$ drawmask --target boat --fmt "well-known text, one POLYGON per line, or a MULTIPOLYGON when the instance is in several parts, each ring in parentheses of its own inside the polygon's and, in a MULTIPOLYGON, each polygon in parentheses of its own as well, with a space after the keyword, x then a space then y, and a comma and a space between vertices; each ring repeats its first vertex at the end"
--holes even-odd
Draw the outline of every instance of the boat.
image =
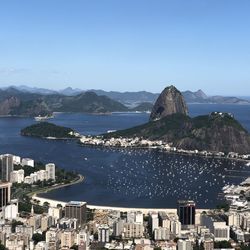
POLYGON ((40 115, 33 118, 37 121, 45 121, 51 118, 53 118, 53 116, 48 116, 50 115, 42 116, 40 115))
POLYGON ((107 130, 107 133, 112 133, 118 131, 116 130, 107 130))

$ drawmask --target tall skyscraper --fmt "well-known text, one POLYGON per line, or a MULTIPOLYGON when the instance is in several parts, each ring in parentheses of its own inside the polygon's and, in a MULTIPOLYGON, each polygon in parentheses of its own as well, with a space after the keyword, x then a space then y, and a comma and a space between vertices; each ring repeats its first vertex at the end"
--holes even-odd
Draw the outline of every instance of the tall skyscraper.
POLYGON ((0 182, 0 210, 10 202, 11 192, 11 183, 7 182, 0 182))
POLYGON ((86 202, 70 201, 70 202, 66 204, 65 209, 65 217, 70 218, 76 218, 81 226, 82 225, 85 223, 86 223, 86 202))
POLYGON ((183 227, 187 227, 195 225, 195 212, 196 206, 194 201, 188 200, 179 200, 178 203, 178 209, 177 214, 178 212, 179 219, 183 227))
POLYGON ((14 167, 13 160, 13 155, 7 154, 1 156, 1 180, 4 181, 10 181, 10 174, 13 170, 13 165, 14 167))

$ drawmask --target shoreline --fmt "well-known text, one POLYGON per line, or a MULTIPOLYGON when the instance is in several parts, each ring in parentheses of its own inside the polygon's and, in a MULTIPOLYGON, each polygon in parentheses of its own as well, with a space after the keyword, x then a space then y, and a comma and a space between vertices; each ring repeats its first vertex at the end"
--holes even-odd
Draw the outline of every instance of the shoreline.
POLYGON ((80 183, 84 181, 85 177, 83 175, 79 174, 78 173, 78 178, 74 180, 69 183, 63 184, 59 184, 55 186, 46 187, 43 189, 42 189, 28 193, 27 196, 31 197, 33 200, 33 197, 40 197, 37 195, 50 192, 54 190, 69 186, 75 185, 80 183))
POLYGON ((88 144, 80 142, 78 142, 80 146, 85 147, 99 148, 110 149, 117 149, 115 150, 123 149, 128 150, 126 149, 143 150, 158 150, 159 152, 176 155, 180 155, 196 157, 205 158, 216 159, 220 159, 236 161, 247 163, 250 163, 250 159, 237 158, 224 156, 212 155, 204 155, 197 153, 192 153, 173 151, 169 151, 159 148, 155 147, 131 146, 112 146, 98 145, 88 144))
MULTIPOLYGON (((146 214, 150 212, 162 212, 173 213, 177 214, 177 209, 175 208, 142 208, 124 207, 108 206, 96 205, 92 205, 87 203, 87 208, 94 210, 109 210, 125 212, 134 211, 140 211, 146 214)), ((42 204, 45 202, 47 202, 51 205, 56 207, 59 204, 61 204, 64 208, 67 203, 66 201, 62 201, 48 198, 41 197, 35 194, 32 197, 33 200, 37 200, 42 204)), ((203 208, 197 208, 196 211, 202 213, 200 212, 207 211, 205 212, 212 210, 217 208, 210 208, 212 209, 207 208, 201 209, 203 208)))

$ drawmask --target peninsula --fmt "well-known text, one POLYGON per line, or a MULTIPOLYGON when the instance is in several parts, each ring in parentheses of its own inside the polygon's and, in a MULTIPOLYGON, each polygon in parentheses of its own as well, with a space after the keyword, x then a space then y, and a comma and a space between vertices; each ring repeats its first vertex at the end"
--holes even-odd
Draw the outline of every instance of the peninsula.
MULTIPOLYGON (((168 145, 168 147, 197 152, 198 151, 221 152, 226 154, 233 152, 240 154, 250 154, 250 135, 242 125, 229 113, 224 113, 215 111, 207 115, 199 116, 192 118, 189 117, 187 108, 183 95, 173 85, 164 89, 153 107, 149 122, 139 126, 102 135, 101 139, 108 140, 113 140, 115 144, 116 140, 127 138, 132 139, 138 138, 141 140, 148 140, 152 142, 157 141, 164 145, 168 145)), ((84 143, 89 140, 83 139, 80 140, 84 143)))

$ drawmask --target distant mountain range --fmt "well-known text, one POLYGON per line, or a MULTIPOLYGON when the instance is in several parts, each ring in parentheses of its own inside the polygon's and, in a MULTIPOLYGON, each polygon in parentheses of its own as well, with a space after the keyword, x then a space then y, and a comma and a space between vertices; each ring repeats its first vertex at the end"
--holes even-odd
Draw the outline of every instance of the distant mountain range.
MULTIPOLYGON (((0 89, 0 115, 21 115, 28 116, 47 115, 53 112, 75 112, 98 113, 103 113, 119 111, 150 111, 159 95, 157 94, 144 91, 134 92, 122 92, 95 90, 84 91, 79 89, 68 88, 58 91, 41 88, 33 88, 25 86, 11 86, 11 87, 0 89)), ((189 103, 202 103, 206 104, 210 103, 217 104, 250 104, 250 100, 234 97, 212 96, 207 96, 201 89, 196 92, 186 91, 182 93, 186 102, 189 103)))
POLYGON ((24 116, 28 116, 49 115, 53 112, 74 112, 97 113, 105 113, 119 111, 128 111, 128 108, 124 105, 116 101, 111 99, 106 96, 99 96, 92 92, 86 92, 73 96, 68 96, 60 94, 42 94, 20 91, 15 88, 10 88, 3 90, 0 89, 0 115, 5 116, 9 115, 24 116))
MULTIPOLYGON (((126 92, 108 91, 91 89, 86 92, 94 92, 99 96, 106 96, 127 106, 133 108, 139 104, 144 103, 155 103, 155 102, 159 95, 159 93, 153 93, 145 91, 131 92, 126 92)), ((190 91, 186 91, 182 92, 182 96, 183 95, 186 102, 190 104, 191 103, 218 104, 250 104, 250 97, 239 97, 219 96, 221 95, 213 96, 209 96, 202 91, 203 90, 199 90, 195 92, 190 91)), ((23 85, 21 86, 12 86, 9 88, 15 89, 22 92, 29 93, 45 95, 49 95, 56 94, 70 96, 75 96, 85 92, 87 90, 82 90, 78 88, 75 89, 70 87, 60 90, 53 90, 41 88, 34 88, 23 85)))

